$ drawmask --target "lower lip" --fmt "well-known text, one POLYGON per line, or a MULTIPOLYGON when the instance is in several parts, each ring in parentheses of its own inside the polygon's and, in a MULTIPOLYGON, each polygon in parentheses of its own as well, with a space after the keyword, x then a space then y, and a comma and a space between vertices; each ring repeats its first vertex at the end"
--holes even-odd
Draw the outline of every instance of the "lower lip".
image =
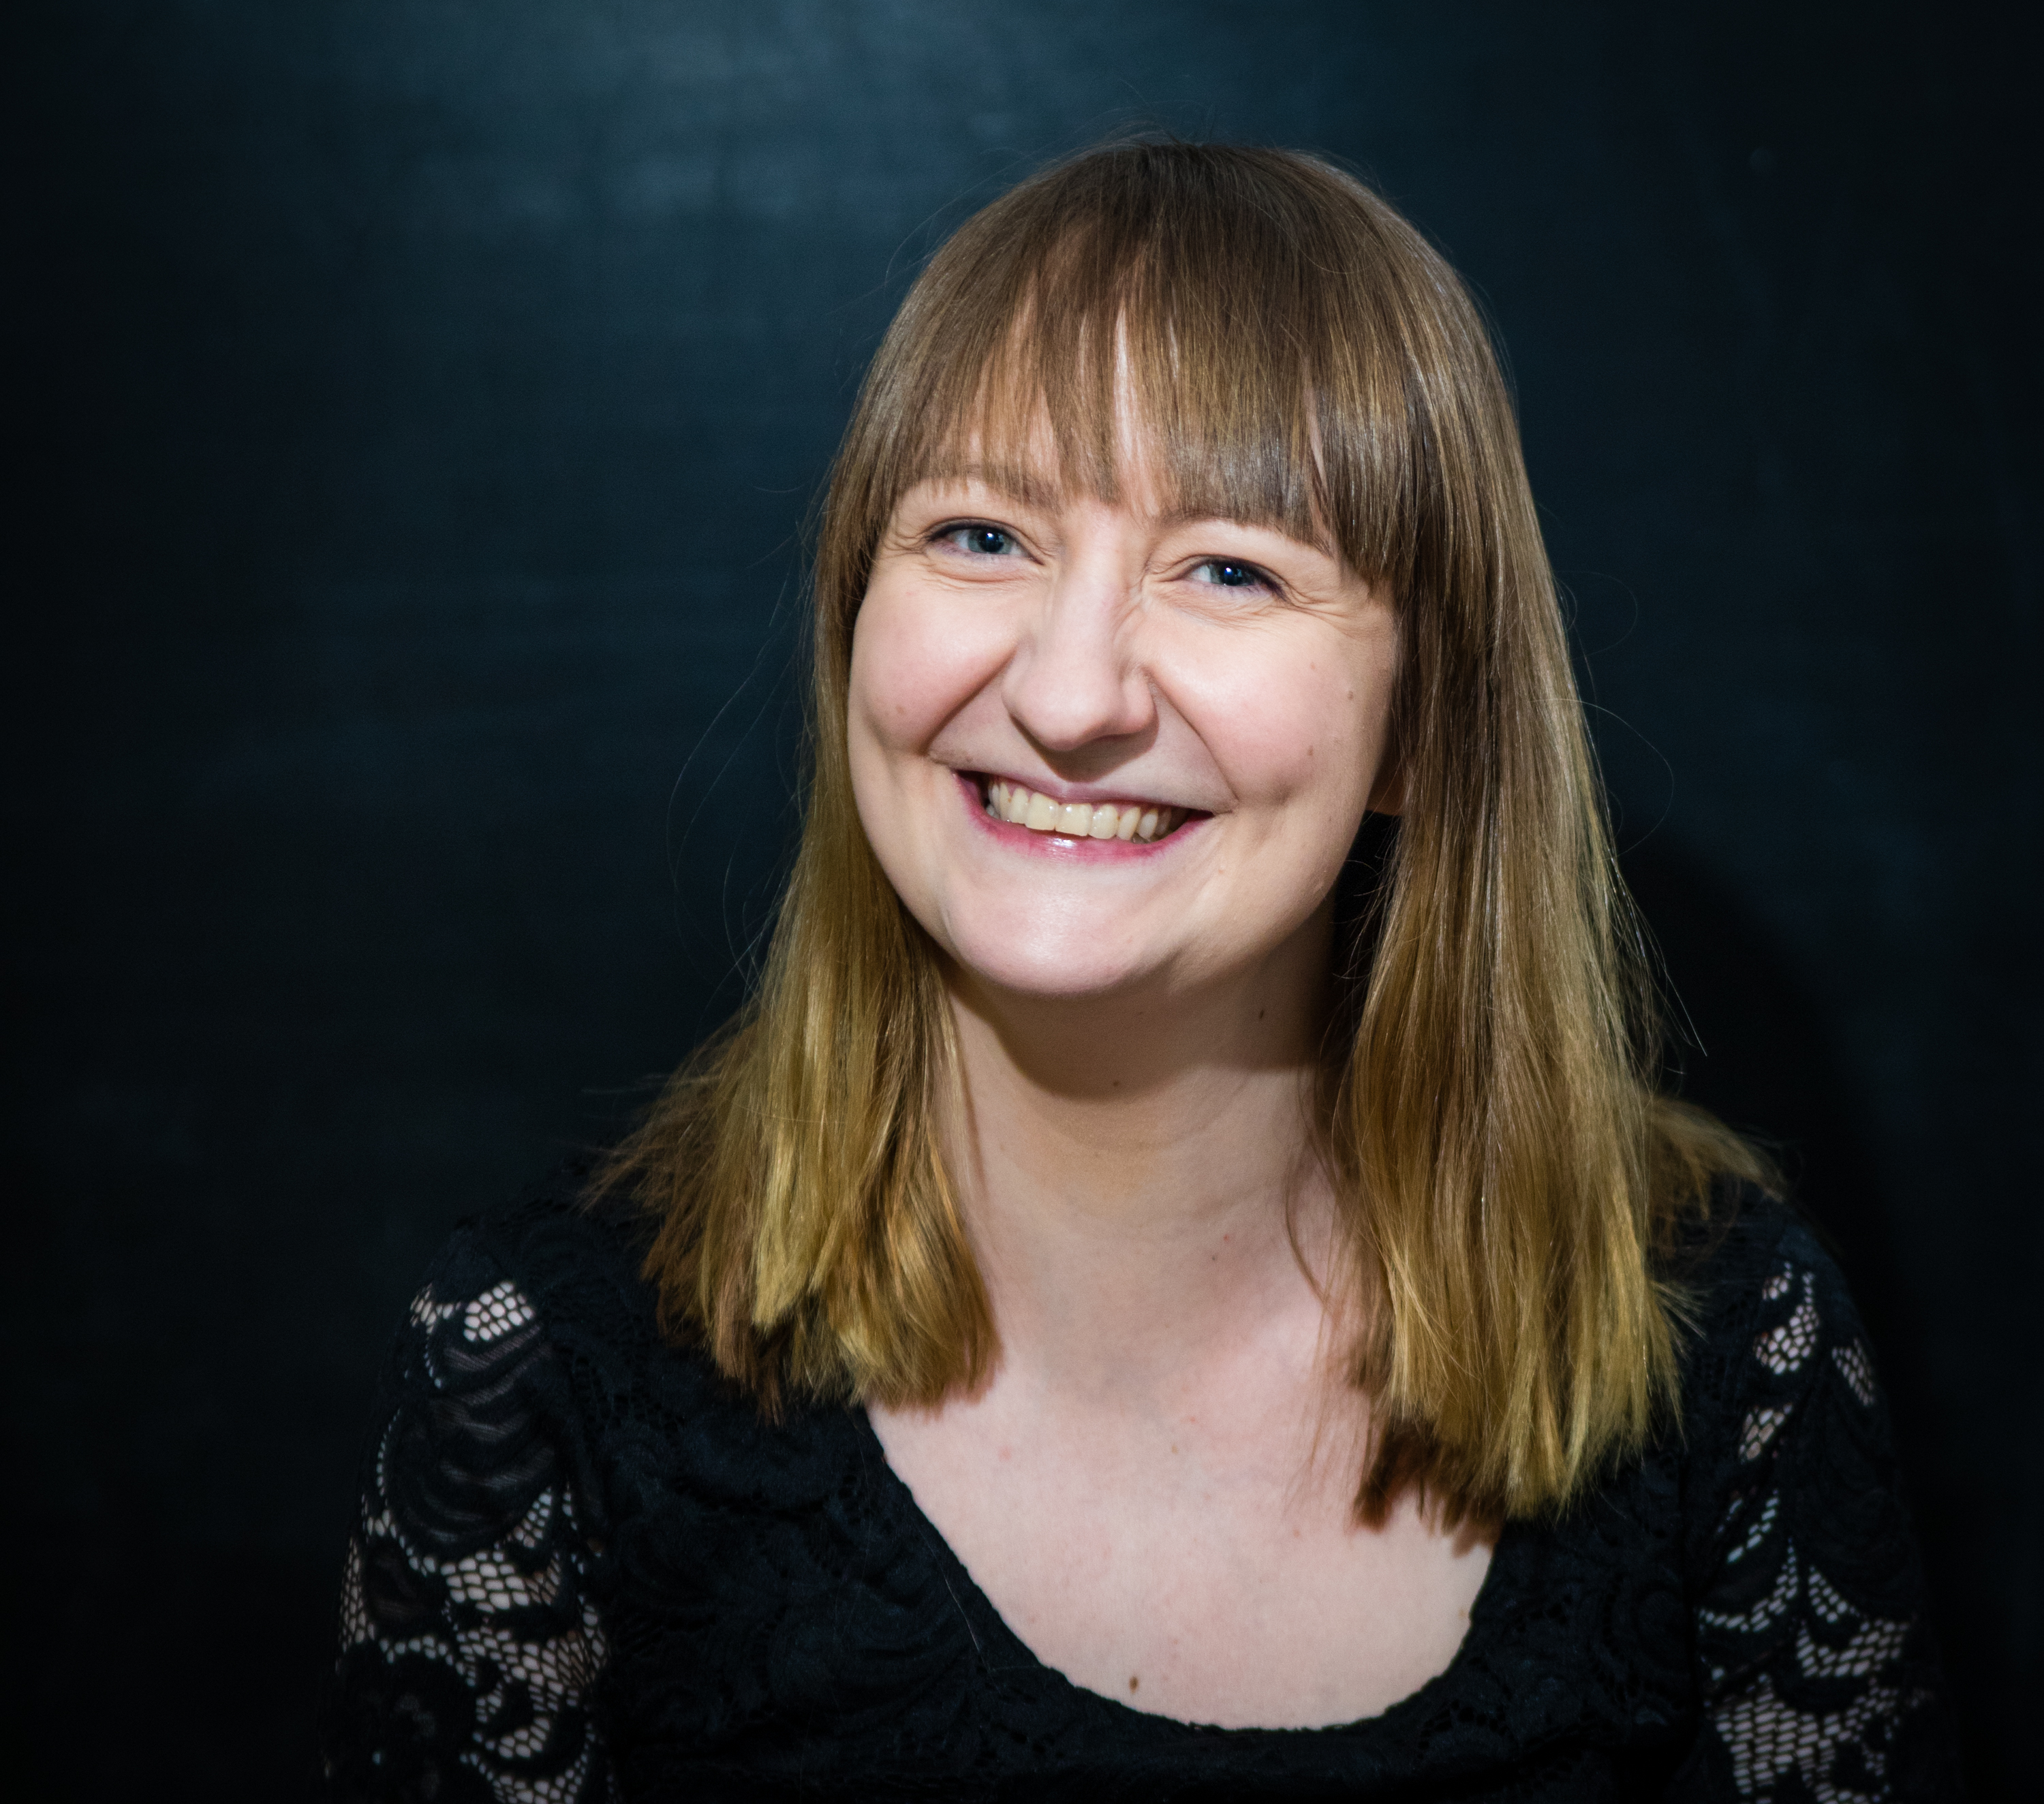
POLYGON ((1188 819, 1168 836, 1151 842, 1082 838, 1059 833, 1038 831, 1001 819, 989 812, 978 782, 961 774, 957 779, 971 817, 978 827, 1004 845, 1041 856, 1090 862, 1110 862, 1155 857, 1175 846, 1208 817, 1199 815, 1188 819))

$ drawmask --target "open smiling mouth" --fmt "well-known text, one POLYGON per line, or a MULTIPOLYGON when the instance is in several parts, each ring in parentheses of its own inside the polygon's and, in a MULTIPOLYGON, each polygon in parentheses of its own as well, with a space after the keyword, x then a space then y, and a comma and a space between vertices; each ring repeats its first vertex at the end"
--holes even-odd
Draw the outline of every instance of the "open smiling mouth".
POLYGON ((1152 842, 1163 839, 1193 816, 1193 811, 1148 802, 1065 803, 1007 780, 982 777, 976 779, 986 812, 991 816, 1035 832, 1076 839, 1152 842))

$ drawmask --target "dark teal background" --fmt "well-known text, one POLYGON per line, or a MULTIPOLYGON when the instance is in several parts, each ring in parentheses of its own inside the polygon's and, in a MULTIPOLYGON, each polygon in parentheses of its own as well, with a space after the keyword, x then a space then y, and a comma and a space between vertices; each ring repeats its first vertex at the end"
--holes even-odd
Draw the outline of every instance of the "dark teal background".
POLYGON ((2044 1434, 2036 1406, 2039 365, 2034 49, 1999 9, 1847 5, 1083 4, 1060 0, 34 0, 10 18, 7 294, 16 394, 6 609, 7 1234, 7 1770, 37 1772, 36 1797, 285 1796, 304 1768, 371 1378, 388 1331, 448 1225, 617 1127, 635 1092, 730 1005, 790 832, 799 528, 874 340, 936 233, 1045 158, 1133 124, 1320 148, 1370 174, 1466 272, 1503 336, 1633 876, 1694 1029, 1686 1089, 1778 1142, 1862 1296, 1892 1397, 1981 1795, 2014 1783, 2038 1684, 2044 1434))

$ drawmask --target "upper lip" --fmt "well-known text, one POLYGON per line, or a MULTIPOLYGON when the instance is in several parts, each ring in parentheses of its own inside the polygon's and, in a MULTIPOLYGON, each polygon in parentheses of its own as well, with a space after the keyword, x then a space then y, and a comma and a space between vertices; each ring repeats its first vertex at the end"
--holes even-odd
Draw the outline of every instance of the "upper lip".
POLYGON ((1097 804, 1105 803, 1179 808, 1194 814, 1207 812, 1188 804, 1177 803, 1128 788, 1116 788, 1105 784, 1073 784, 1051 777, 1024 778, 999 770, 974 770, 962 773, 986 785, 1001 781, 1048 796, 1061 803, 1097 804))

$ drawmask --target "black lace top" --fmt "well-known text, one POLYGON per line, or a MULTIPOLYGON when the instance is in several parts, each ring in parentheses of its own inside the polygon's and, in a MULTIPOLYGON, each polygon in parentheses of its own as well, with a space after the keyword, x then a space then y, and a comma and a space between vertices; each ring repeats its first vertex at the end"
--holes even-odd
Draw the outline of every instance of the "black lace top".
POLYGON ((1500 1539, 1459 1652, 1443 1674, 1375 1718, 1315 1730, 1216 1729, 1141 1713, 1070 1683, 1018 1641, 892 1472, 863 1411, 818 1407, 770 1428, 699 1355, 662 1342, 630 1222, 579 1211, 563 1187, 459 1230, 431 1270, 385 1370, 344 1581, 340 1659, 325 1718, 324 1796, 463 1803, 845 1796, 947 1798, 1849 1799, 1957 1796, 1958 1783, 1914 1548, 1869 1351, 1835 1267, 1784 1208, 1753 1196, 1697 1274, 1704 1316, 1685 1364, 1684 1425, 1556 1526, 1510 1525, 1500 1539))

